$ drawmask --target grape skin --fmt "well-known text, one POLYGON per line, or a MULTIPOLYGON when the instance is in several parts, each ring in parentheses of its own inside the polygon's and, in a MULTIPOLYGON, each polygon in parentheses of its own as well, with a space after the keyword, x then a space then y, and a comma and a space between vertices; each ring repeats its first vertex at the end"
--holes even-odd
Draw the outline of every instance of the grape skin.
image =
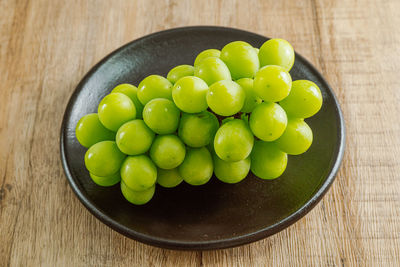
POLYGON ((111 131, 104 127, 100 121, 97 113, 91 113, 93 114, 88 114, 82 117, 78 122, 75 131, 76 137, 79 143, 84 147, 88 148, 97 143, 102 141, 111 140, 115 140, 115 133, 111 131))
POLYGON ((316 114, 320 109, 322 105, 322 95, 320 90, 318 86, 314 83, 310 81, 306 80, 297 80, 293 81, 291 90, 288 96, 279 103, 282 107, 290 117, 303 118, 308 118, 316 114))
POLYGON ((275 141, 276 145, 283 151, 284 151, 288 154, 293 155, 298 155, 304 153, 308 150, 312 143, 313 139, 313 134, 311 129, 306 122, 305 123, 303 119, 293 118, 289 120, 285 131, 280 138, 275 141))
POLYGON ((98 113, 99 119, 104 126, 108 129, 115 132, 125 123, 136 118, 136 108, 134 104, 129 97, 121 93, 111 93, 103 98, 100 103, 98 107, 98 113))
POLYGON ((196 67, 198 65, 205 59, 209 57, 214 57, 219 58, 221 53, 221 51, 216 49, 208 49, 199 53, 196 58, 194 62, 194 66, 196 67))
POLYGON ((171 169, 167 170, 159 168, 158 169, 157 183, 163 187, 168 188, 172 188, 178 186, 183 180, 183 179, 179 173, 178 168, 171 169))
POLYGON ((250 116, 249 124, 252 132, 255 136, 264 141, 273 141, 280 137, 286 129, 287 121, 287 116, 285 112, 278 104, 274 103, 265 102, 260 104, 255 108, 250 116))
POLYGON ((97 143, 90 147, 85 154, 85 165, 89 172, 97 176, 105 177, 110 176, 116 173, 120 168, 122 163, 125 159, 126 155, 121 152, 118 148, 116 142, 112 141, 104 141, 97 143))
POLYGON ((95 174, 90 173, 90 176, 94 183, 95 183, 100 186, 107 187, 112 186, 116 184, 121 180, 120 174, 119 170, 118 172, 110 176, 103 177, 94 175, 95 174))
POLYGON ((186 151, 185 146, 181 139, 175 135, 158 135, 155 139, 150 150, 150 156, 152 160, 159 168, 166 169, 172 169, 177 167, 184 161, 186 151))
POLYGON ((251 170, 253 174, 262 179, 268 179, 266 180, 274 179, 280 176, 285 171, 287 164, 287 153, 283 152, 276 147, 274 143, 261 141, 256 141, 253 150, 251 154, 251 170))
POLYGON ((231 75, 229 70, 225 63, 220 59, 215 57, 209 57, 202 60, 199 64, 195 66, 194 76, 198 77, 205 81, 208 85, 209 86, 217 82, 222 80, 226 80, 231 81, 231 75))
POLYGON ((267 41, 260 47, 258 55, 259 57, 261 67, 268 65, 277 65, 283 67, 286 71, 290 71, 294 63, 295 57, 294 50, 290 43, 283 39, 275 38, 277 39, 271 39, 267 41))
POLYGON ((219 123, 215 115, 205 110, 204 112, 196 114, 183 114, 180 121, 180 125, 178 131, 179 136, 185 144, 191 147, 202 147, 207 145, 213 142, 214 137, 219 127, 219 123))
POLYGON ((194 74, 194 67, 190 65, 179 65, 170 70, 168 74, 167 75, 167 79, 173 84, 174 84, 180 79, 187 76, 193 76, 194 74))
POLYGON ((147 203, 153 198, 155 191, 155 185, 145 190, 139 191, 132 190, 131 188, 127 186, 123 180, 122 179, 120 184, 121 188, 121 191, 125 199, 131 203, 137 205, 142 205, 147 203))
POLYGON ((127 186, 131 189, 135 191, 142 191, 147 189, 151 187, 155 184, 157 177, 157 169, 153 162, 152 162, 148 156, 144 155, 139 155, 135 156, 128 156, 123 163, 121 169, 121 178, 127 186))
POLYGON ((289 95, 291 88, 292 84, 292 80, 290 75, 283 67, 271 65, 269 65, 260 69, 255 76, 253 88, 256 93, 259 97, 265 101, 270 102, 277 102, 282 100, 289 95))
POLYGON ((224 80, 215 83, 209 88, 206 97, 207 103, 211 110, 215 113, 222 116, 229 116, 233 115, 241 110, 244 104, 246 95, 244 89, 240 85, 232 81, 224 80))
POLYGON ((188 148, 185 159, 181 165, 178 168, 179 173, 186 183, 197 186, 202 185, 206 183, 211 179, 213 172, 213 161, 210 152, 204 147, 200 148, 188 148))
POLYGON ((237 83, 244 89, 246 97, 245 98, 244 104, 241 110, 239 111, 246 113, 251 113, 256 106, 261 103, 262 103, 262 99, 259 97, 257 95, 253 88, 253 83, 254 83, 253 79, 247 78, 243 78, 236 81, 236 83, 237 83))
POLYGON ((254 143, 254 139, 253 135, 248 127, 244 121, 238 119, 234 119, 223 124, 218 130, 215 136, 214 143, 214 147, 215 151, 219 158, 226 161, 237 161, 242 160, 248 157, 252 149, 254 143))
POLYGON ((223 182, 232 184, 237 183, 241 181, 246 177, 249 172, 251 163, 250 156, 243 160, 232 162, 228 162, 221 159, 214 153, 214 173, 217 178, 223 182))
POLYGON ((246 42, 242 41, 235 41, 225 45, 221 51, 220 57, 225 63, 228 67, 231 73, 232 78, 235 80, 242 78, 253 78, 255 74, 259 68, 259 59, 256 51, 251 45, 246 42))
POLYGON ((208 90, 208 85, 201 79, 197 77, 191 76, 186 76, 177 81, 174 86, 172 90, 172 94, 174 102, 179 109, 185 112, 190 113, 196 113, 201 112, 207 109, 208 107, 206 99, 206 95, 208 90))
POLYGON ((140 101, 142 105, 146 105, 150 100, 157 98, 164 98, 172 100, 172 83, 165 78, 159 75, 150 75, 141 81, 138 87, 137 96, 140 101))
POLYGON ((124 153, 128 155, 135 155, 142 154, 148 151, 152 143, 155 136, 154 132, 145 124, 143 120, 133 120, 126 123, 121 126, 118 131, 116 135, 116 142, 120 150, 124 153))
POLYGON ((112 93, 120 93, 124 94, 129 97, 134 104, 136 109, 136 117, 138 118, 142 118, 143 105, 142 104, 139 100, 137 96, 137 87, 133 85, 124 83, 126 84, 121 84, 115 87, 111 92, 112 93))
POLYGON ((147 126, 153 131, 158 134, 170 134, 175 132, 179 124, 180 116, 180 111, 172 101, 167 99, 157 98, 153 99, 146 104, 143 111, 143 119, 147 126))

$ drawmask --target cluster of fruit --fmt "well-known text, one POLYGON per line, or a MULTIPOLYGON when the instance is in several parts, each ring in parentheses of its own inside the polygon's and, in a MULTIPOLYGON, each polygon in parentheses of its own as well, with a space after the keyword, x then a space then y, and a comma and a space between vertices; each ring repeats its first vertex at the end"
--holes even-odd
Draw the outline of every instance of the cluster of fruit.
POLYGON ((131 203, 140 205, 148 202, 154 195, 156 183, 167 188, 175 187, 183 181, 193 185, 202 185, 208 182, 213 174, 220 180, 227 183, 236 183, 244 179, 250 170, 258 177, 265 179, 273 179, 279 177, 285 170, 287 163, 287 154, 296 155, 303 153, 310 147, 313 137, 311 129, 304 120, 318 112, 322 104, 322 97, 319 88, 312 81, 302 80, 292 81, 289 71, 293 66, 295 54, 293 48, 287 41, 280 39, 270 39, 258 49, 243 41, 237 41, 227 44, 222 50, 212 49, 205 50, 196 57, 194 65, 181 65, 174 68, 168 73, 167 78, 157 75, 149 75, 136 87, 129 84, 121 84, 114 88, 111 93, 103 98, 98 107, 98 113, 87 115, 81 118, 76 127, 76 136, 79 142, 88 149, 85 156, 85 164, 94 182, 102 186, 112 186, 120 181, 122 194, 131 203))

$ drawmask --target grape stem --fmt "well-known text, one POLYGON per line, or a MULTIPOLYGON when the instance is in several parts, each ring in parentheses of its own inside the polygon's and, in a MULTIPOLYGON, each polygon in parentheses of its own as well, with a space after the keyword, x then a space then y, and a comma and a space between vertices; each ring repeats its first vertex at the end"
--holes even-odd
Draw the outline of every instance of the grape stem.
POLYGON ((246 113, 240 112, 237 113, 232 116, 230 116, 228 117, 219 115, 214 112, 209 108, 207 110, 211 113, 215 115, 217 118, 220 124, 222 124, 227 121, 234 119, 243 119, 247 124, 248 122, 248 115, 246 113), (230 120, 227 120, 228 119, 230 120))

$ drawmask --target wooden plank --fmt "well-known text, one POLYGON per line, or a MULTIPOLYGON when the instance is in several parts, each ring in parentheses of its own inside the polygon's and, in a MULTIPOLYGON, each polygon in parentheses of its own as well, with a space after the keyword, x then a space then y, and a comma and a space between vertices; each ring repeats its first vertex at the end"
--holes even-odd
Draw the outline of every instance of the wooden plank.
POLYGON ((112 265, 157 266, 263 266, 274 265, 321 266, 400 265, 400 163, 398 157, 400 153, 400 83, 398 77, 400 50, 400 2, 395 0, 380 2, 371 0, 355 1, 266 1, 212 0, 202 1, 145 0, 135 1, 24 1, 2 0, 0 6, 0 176, 0 265, 21 266, 108 266, 112 265), (280 37, 289 40, 297 50, 320 69, 334 89, 342 105, 347 127, 347 147, 343 165, 333 186, 321 203, 302 220, 276 235, 252 244, 232 249, 202 252, 183 252, 159 249, 130 240, 111 230, 96 219, 80 204, 67 183, 59 161, 59 128, 66 103, 78 81, 103 56, 127 42, 149 33, 173 27, 201 24, 236 27, 273 37, 280 37))

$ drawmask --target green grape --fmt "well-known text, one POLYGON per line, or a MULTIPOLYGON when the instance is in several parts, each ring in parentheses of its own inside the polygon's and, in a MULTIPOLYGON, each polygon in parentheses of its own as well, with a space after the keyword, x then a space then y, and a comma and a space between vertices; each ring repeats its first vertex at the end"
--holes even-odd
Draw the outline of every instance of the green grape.
POLYGON ((143 113, 143 119, 147 126, 157 134, 167 134, 174 133, 178 127, 180 116, 180 111, 171 100, 159 98, 156 98, 147 103, 144 108, 143 113))
POLYGON ((136 109, 137 117, 138 118, 142 118, 142 114, 143 106, 142 104, 137 97, 137 87, 130 84, 121 84, 117 86, 110 92, 113 93, 120 93, 124 94, 129 97, 134 104, 136 109))
POLYGON ((181 140, 175 135, 158 135, 155 139, 151 147, 150 152, 150 156, 153 161, 159 168, 166 169, 171 169, 175 168, 181 164, 184 160, 186 151, 185 146, 181 140))
POLYGON ((195 76, 200 78, 206 82, 209 86, 216 82, 223 80, 231 80, 231 75, 229 70, 225 63, 220 59, 215 57, 210 57, 203 59, 199 64, 195 66, 194 75, 195 76))
POLYGON ((206 110, 208 106, 207 104, 206 97, 208 86, 203 80, 197 77, 192 76, 188 76, 182 78, 176 82, 172 90, 172 94, 174 102, 178 108, 185 112, 190 113, 195 113, 200 112, 206 110))
POLYGON ((287 164, 287 154, 279 150, 274 144, 275 143, 260 141, 256 141, 253 150, 251 154, 251 170, 253 174, 260 178, 265 179, 274 179, 280 176, 285 171, 287 164))
POLYGON ((298 155, 303 153, 307 151, 311 145, 313 140, 313 134, 311 129, 306 122, 305 123, 303 119, 293 118, 288 120, 288 123, 285 131, 280 138, 275 141, 276 145, 283 151, 291 155, 298 155))
POLYGON ((103 177, 94 175, 95 174, 90 173, 90 176, 95 183, 100 186, 107 187, 112 186, 116 184, 121 181, 120 173, 118 170, 116 173, 110 176, 103 177))
POLYGON ((142 205, 147 203, 151 200, 154 195, 155 191, 155 185, 145 190, 141 191, 135 191, 130 188, 126 185, 122 179, 121 182, 121 191, 126 200, 133 204, 138 205, 142 205))
POLYGON ((212 140, 206 147, 212 155, 213 154, 215 153, 214 147, 214 143, 212 140))
POLYGON ((194 74, 194 67, 190 65, 179 65, 170 70, 168 74, 167 75, 167 79, 173 84, 177 82, 180 79, 187 76, 193 76, 194 74))
POLYGON ((157 183, 162 186, 166 188, 171 188, 175 187, 180 184, 183 180, 183 179, 179 173, 178 168, 171 169, 167 170, 159 168, 158 169, 157 183))
POLYGON ((295 58, 295 54, 293 48, 290 43, 285 40, 281 39, 270 39, 263 44, 260 48, 258 56, 259 56, 261 67, 268 65, 275 65, 282 66, 287 72, 291 69, 294 63, 295 58))
POLYGON ((91 146, 87 151, 84 159, 86 167, 90 173, 95 174, 93 175, 104 177, 114 175, 120 168, 122 163, 125 159, 126 155, 121 152, 114 141, 102 141, 91 146))
POLYGON ((200 53, 199 53, 194 62, 194 66, 196 67, 198 65, 205 59, 210 57, 214 57, 219 58, 221 53, 221 51, 216 49, 208 49, 206 50, 205 50, 200 53))
POLYGON ((153 162, 145 155, 138 155, 134 156, 128 156, 123 163, 120 171, 121 173, 121 178, 127 186, 131 189, 135 191, 142 191, 152 187, 155 183, 157 178, 157 169, 153 162))
POLYGON ((204 147, 200 148, 188 148, 187 153, 186 151, 186 156, 183 162, 178 168, 179 173, 185 182, 191 185, 202 185, 208 182, 212 176, 213 172, 213 163, 211 155, 209 151, 204 147))
POLYGON ((321 92, 318 86, 314 83, 310 81, 306 80, 297 80, 293 81, 291 90, 288 96, 279 103, 286 112, 289 117, 306 118, 310 117, 317 113, 320 109, 322 105, 322 97, 321 92))
POLYGON ((103 98, 100 103, 98 107, 98 113, 99 119, 104 126, 108 129, 112 131, 117 131, 121 125, 128 121, 132 120, 136 118, 136 109, 134 104, 129 97, 121 93, 111 93, 103 98))
POLYGON ((259 53, 259 49, 258 48, 254 48, 255 52, 256 50, 257 56, 259 53))
POLYGON ((258 105, 253 111, 250 116, 249 125, 251 130, 255 136, 264 141, 271 141, 275 140, 281 136, 285 130, 287 123, 287 117, 285 111, 276 103, 265 102, 258 105))
POLYGON ((202 147, 212 143, 215 134, 219 127, 219 123, 217 118, 211 112, 205 111, 197 114, 188 114, 184 113, 181 119, 178 131, 179 136, 185 144, 191 147, 202 147))
POLYGON ((270 102, 277 102, 282 100, 289 95, 291 89, 292 81, 290 74, 283 68, 279 66, 270 65, 262 68, 258 71, 254 79, 254 84, 253 86, 254 90, 259 97, 265 101, 270 102))
POLYGON ((216 177, 223 182, 232 184, 237 183, 243 180, 247 175, 250 169, 250 157, 247 157, 246 159, 234 162, 230 162, 222 160, 218 156, 214 154, 214 172, 216 177))
POLYGON ((109 130, 102 125, 98 117, 98 113, 93 113, 83 116, 78 122, 75 131, 76 137, 80 144, 85 147, 88 148, 93 145, 99 142, 107 140, 114 140, 115 136, 115 133, 109 130))
POLYGON ((215 136, 214 143, 214 148, 216 153, 222 160, 229 161, 236 161, 243 160, 248 157, 252 149, 254 141, 253 135, 248 127, 244 121, 237 119, 233 119, 223 124, 218 130, 215 136))
POLYGON ((138 89, 137 96, 141 103, 145 105, 151 100, 157 98, 164 98, 172 100, 172 83, 165 78, 159 75, 150 75, 140 82, 138 89))
POLYGON ((245 102, 246 94, 244 90, 240 85, 235 82, 229 80, 224 80, 215 83, 209 87, 206 98, 208 105, 212 111, 219 115, 224 116, 229 116, 233 115, 241 110, 245 102))
POLYGON ((236 41, 226 44, 221 51, 220 59, 225 62, 230 71, 231 75, 234 80, 242 78, 253 78, 259 68, 259 61, 258 56, 255 50, 251 45, 246 42, 242 41, 236 41))
POLYGON ((148 151, 152 143, 155 136, 154 132, 145 124, 143 120, 134 120, 129 122, 128 122, 121 126, 118 131, 116 137, 116 142, 120 150, 124 153, 130 155, 135 155, 142 154, 148 151))
POLYGON ((253 89, 253 79, 247 78, 243 78, 236 81, 244 90, 246 95, 244 104, 241 110, 239 111, 246 113, 250 113, 256 106, 262 102, 262 99, 258 97, 254 90, 253 89))

